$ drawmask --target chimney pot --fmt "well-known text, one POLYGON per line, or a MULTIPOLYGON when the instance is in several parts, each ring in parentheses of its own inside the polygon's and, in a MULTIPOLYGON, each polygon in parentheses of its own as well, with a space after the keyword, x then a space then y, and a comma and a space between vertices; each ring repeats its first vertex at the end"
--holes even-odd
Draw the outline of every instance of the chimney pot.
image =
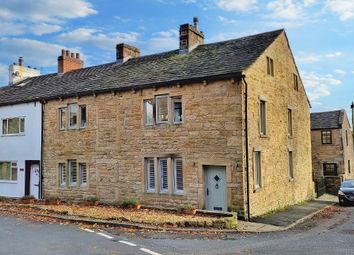
POLYGON ((70 53, 70 51, 68 50, 66 50, 66 57, 69 57, 70 53))
POLYGON ((65 55, 65 49, 62 49, 62 54, 60 55, 64 57, 65 55))
POLYGON ((193 18, 194 27, 197 31, 198 27, 198 24, 199 20, 197 16, 193 18))
POLYGON ((71 56, 69 57, 74 58, 74 53, 71 53, 71 56))
POLYGON ((76 53, 76 58, 79 59, 80 59, 80 54, 78 53, 76 53))
POLYGON ((18 64, 19 66, 23 66, 24 60, 22 56, 20 58, 19 56, 18 64))

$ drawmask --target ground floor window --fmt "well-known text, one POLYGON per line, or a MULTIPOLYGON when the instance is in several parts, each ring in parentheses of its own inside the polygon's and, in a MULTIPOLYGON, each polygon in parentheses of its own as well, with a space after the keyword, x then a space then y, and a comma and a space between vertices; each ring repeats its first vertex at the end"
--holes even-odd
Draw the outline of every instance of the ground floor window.
POLYGON ((337 164, 335 163, 324 163, 323 166, 323 175, 326 176, 336 176, 338 175, 337 170, 337 164))
POLYGON ((161 193, 172 193, 179 194, 183 193, 184 187, 183 180, 184 182, 183 163, 182 158, 168 158, 163 157, 159 158, 145 158, 145 164, 146 192, 154 192, 157 190, 161 193), (170 185, 169 178, 172 178, 171 187, 170 185), (155 171, 155 161, 157 166, 157 171, 155 171), (172 161, 172 165, 168 163, 170 159, 172 161))
POLYGON ((254 154, 254 185, 255 189, 262 187, 261 164, 261 152, 259 151, 255 151, 254 154))
POLYGON ((17 162, 0 162, 0 180, 3 181, 17 181, 17 170, 18 172, 17 166, 17 162))
POLYGON ((77 160, 69 160, 65 163, 60 163, 58 164, 59 174, 59 185, 63 187, 70 186, 86 186, 88 181, 88 179, 87 164, 82 162, 77 162, 77 160))

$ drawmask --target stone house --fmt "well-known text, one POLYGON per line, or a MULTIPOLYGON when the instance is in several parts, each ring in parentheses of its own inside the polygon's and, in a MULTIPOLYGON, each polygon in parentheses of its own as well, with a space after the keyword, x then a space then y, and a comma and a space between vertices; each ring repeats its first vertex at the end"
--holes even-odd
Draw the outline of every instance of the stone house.
MULTIPOLYGON (((117 201, 133 197, 139 198, 142 204, 159 207, 175 207, 182 204, 189 204, 197 208, 212 210, 234 210, 245 218, 255 216, 311 198, 314 192, 311 167, 310 106, 293 57, 285 31, 279 30, 211 44, 204 44, 204 34, 198 30, 198 23, 195 18, 193 25, 187 24, 180 26, 180 48, 172 51, 141 57, 137 48, 124 44, 117 45, 117 60, 113 63, 74 70, 67 69, 56 74, 43 75, 35 79, 29 79, 19 92, 19 97, 26 98, 30 96, 43 101, 43 197, 57 197, 76 200, 94 198, 106 201, 117 201)), ((0 94, 0 102, 11 103, 6 94, 0 94)))
POLYGON ((353 179, 354 177, 353 169, 354 155, 353 138, 350 124, 345 110, 311 113, 311 128, 312 150, 313 175, 316 185, 317 193, 321 194, 325 191, 336 195, 341 182, 346 179, 353 179))

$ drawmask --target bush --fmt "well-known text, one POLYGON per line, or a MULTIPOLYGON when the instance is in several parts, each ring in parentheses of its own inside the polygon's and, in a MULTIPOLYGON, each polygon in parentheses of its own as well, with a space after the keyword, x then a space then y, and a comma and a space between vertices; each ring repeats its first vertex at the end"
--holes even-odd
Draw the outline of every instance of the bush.
POLYGON ((140 206, 140 201, 136 198, 127 198, 129 199, 124 199, 121 204, 122 207, 125 208, 134 208, 138 206, 139 204, 140 206))

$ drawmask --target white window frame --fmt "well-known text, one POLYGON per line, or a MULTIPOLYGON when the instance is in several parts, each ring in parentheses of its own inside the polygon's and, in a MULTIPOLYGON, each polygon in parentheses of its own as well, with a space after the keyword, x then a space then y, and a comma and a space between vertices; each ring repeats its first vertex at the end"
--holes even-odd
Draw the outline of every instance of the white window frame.
POLYGON ((68 167, 69 181, 69 185, 72 186, 77 186, 78 176, 77 171, 78 173, 77 169, 78 170, 77 164, 77 160, 68 160, 68 167), (71 181, 73 180, 73 176, 72 173, 73 173, 75 172, 76 180, 77 181, 71 181), (71 163, 75 163, 75 171, 74 170, 73 172, 72 165, 71 163))
POLYGON ((184 120, 183 115, 184 111, 183 113, 183 106, 182 97, 180 96, 174 96, 176 97, 171 97, 171 105, 172 111, 171 109, 173 122, 175 124, 182 124, 184 120), (179 101, 181 105, 181 119, 180 121, 176 121, 175 118, 175 102, 176 102, 179 101))
POLYGON ((83 186, 87 186, 88 182, 88 177, 87 164, 83 162, 79 162, 81 163, 78 163, 79 173, 80 180, 80 184, 81 188, 83 186), (85 171, 85 180, 84 182, 83 174, 85 171), (84 165, 84 169, 83 167, 84 165))
POLYGON ((63 187, 67 185, 67 172, 66 167, 67 169, 66 163, 59 163, 58 167, 59 169, 59 184, 62 188, 63 187))
POLYGON ((155 192, 156 181, 155 166, 155 162, 154 158, 150 158, 152 157, 148 158, 145 158, 145 167, 146 185, 146 192, 151 192, 151 193, 155 192), (151 177, 151 170, 153 171, 153 175, 154 179, 153 187, 152 188, 151 181, 152 181, 150 177, 151 177), (152 170, 151 168, 152 165, 152 170))
POLYGON ((144 125, 147 126, 153 126, 155 124, 154 107, 154 100, 152 99, 146 99, 143 101, 144 107, 144 125), (150 102, 151 102, 152 110, 152 123, 148 122, 147 113, 147 103, 150 102))
POLYGON ((263 187, 262 178, 262 162, 261 164, 262 159, 262 155, 261 151, 254 151, 253 156, 254 154, 254 188, 255 190, 259 189, 263 187))
POLYGON ((267 104, 265 100, 261 99, 259 101, 259 131, 261 136, 266 136, 267 134, 267 104), (264 105, 264 114, 262 114, 262 105, 264 105), (263 122, 264 124, 264 131, 263 128, 263 122))
POLYGON ((173 174, 174 192, 176 194, 183 194, 184 190, 184 171, 183 162, 182 158, 173 158, 173 174), (178 189, 177 180, 178 176, 177 175, 177 161, 180 161, 182 165, 182 189, 178 189))
POLYGON ((169 187, 168 179, 169 179, 168 161, 168 158, 158 158, 158 162, 159 178, 159 192, 162 193, 168 193, 169 187), (162 162, 165 161, 166 161, 166 168, 167 173, 166 180, 165 180, 167 183, 167 188, 164 188, 164 175, 162 167, 162 162))
POLYGON ((170 120, 170 106, 169 108, 170 102, 170 97, 167 95, 160 95, 155 97, 156 107, 156 123, 159 124, 168 124, 170 120), (166 98, 167 100, 167 120, 162 121, 161 119, 160 121, 160 113, 159 115, 160 109, 159 102, 162 98, 166 98))
POLYGON ((6 163, 10 164, 10 173, 9 171, 10 178, 8 179, 0 179, 0 182, 15 183, 19 182, 18 181, 18 168, 17 161, 0 161, 0 163, 6 163), (13 180, 13 172, 14 168, 16 172, 16 178, 17 179, 13 180))
POLYGON ((5 118, 1 119, 1 123, 2 131, 1 135, 4 136, 12 136, 25 135, 25 117, 21 116, 22 117, 17 117, 5 118), (19 123, 18 130, 20 132, 16 133, 9 133, 9 120, 13 120, 14 119, 18 119, 18 125, 19 123), (6 121, 6 133, 4 133, 5 131, 4 125, 4 121, 6 121), (23 130, 21 130, 21 122, 23 122, 23 130))

